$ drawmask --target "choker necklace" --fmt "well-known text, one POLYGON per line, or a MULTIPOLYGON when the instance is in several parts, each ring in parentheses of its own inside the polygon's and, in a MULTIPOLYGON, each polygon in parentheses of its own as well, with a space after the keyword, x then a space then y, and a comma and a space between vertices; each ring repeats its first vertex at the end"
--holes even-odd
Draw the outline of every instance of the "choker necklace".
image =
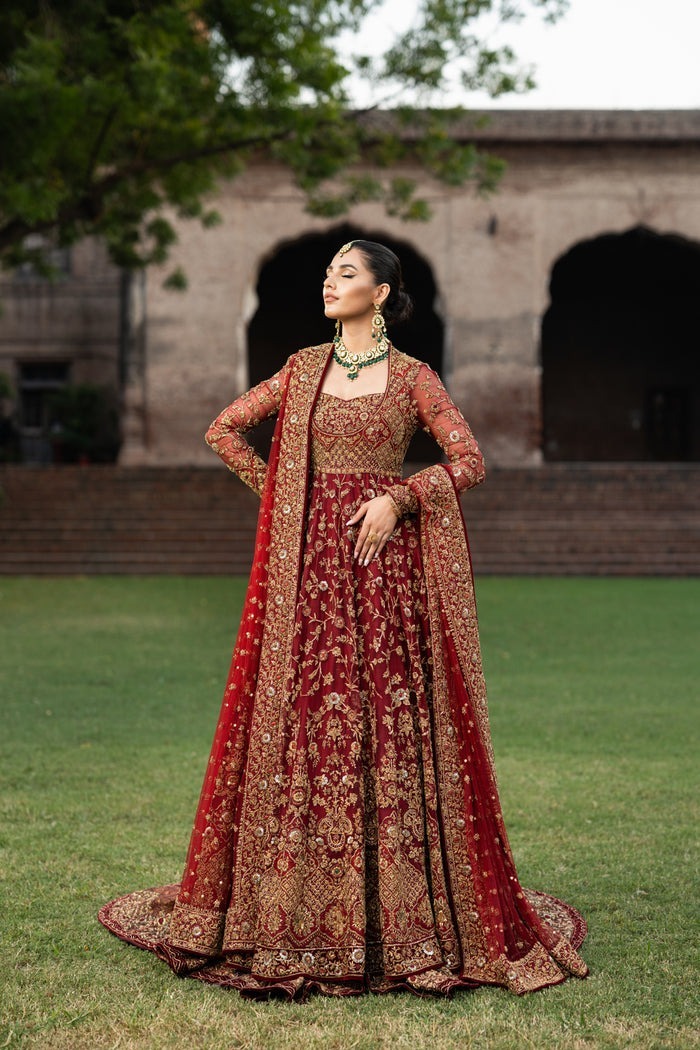
POLYGON ((390 345, 389 340, 384 336, 380 337, 376 345, 363 352, 355 353, 349 352, 340 336, 336 335, 333 341, 333 359, 347 371, 347 378, 354 381, 359 374, 359 370, 384 360, 388 357, 390 345))

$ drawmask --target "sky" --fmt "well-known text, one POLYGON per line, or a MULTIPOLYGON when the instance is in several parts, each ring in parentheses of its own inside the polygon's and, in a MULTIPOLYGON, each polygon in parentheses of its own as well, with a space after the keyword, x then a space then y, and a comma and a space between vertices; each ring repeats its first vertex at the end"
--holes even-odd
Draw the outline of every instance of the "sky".
MULTIPOLYGON (((444 102, 478 108, 700 109, 700 0, 570 0, 569 10, 557 24, 549 25, 535 12, 518 25, 487 30, 494 42, 511 44, 523 64, 534 66, 537 89, 522 95, 509 94, 493 101, 486 95, 457 90, 444 102)), ((363 33, 363 47, 370 41, 381 48, 391 36, 393 28, 407 24, 418 5, 418 0, 387 0, 363 33)))

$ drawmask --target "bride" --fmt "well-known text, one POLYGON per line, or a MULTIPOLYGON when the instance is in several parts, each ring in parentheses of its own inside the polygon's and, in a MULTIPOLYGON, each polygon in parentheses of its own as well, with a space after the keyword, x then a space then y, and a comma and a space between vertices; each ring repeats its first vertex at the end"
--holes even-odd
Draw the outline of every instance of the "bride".
POLYGON ((588 973, 577 952, 587 928, 575 909, 549 896, 520 887, 501 814, 493 764, 469 551, 458 496, 484 479, 483 459, 468 426, 434 371, 393 347, 386 329, 411 311, 397 256, 383 245, 358 239, 341 247, 328 266, 322 288, 326 316, 337 323, 334 342, 300 350, 271 378, 234 400, 212 424, 206 439, 228 467, 261 495, 255 560, 181 883, 132 893, 103 907, 99 919, 119 937, 158 954, 177 972, 255 995, 353 994, 402 988, 446 994, 457 988, 494 983, 519 994, 588 973), (431 433, 447 460, 402 480, 401 469, 410 439, 419 425, 431 433), (245 442, 244 433, 273 414, 278 419, 268 464, 245 442))

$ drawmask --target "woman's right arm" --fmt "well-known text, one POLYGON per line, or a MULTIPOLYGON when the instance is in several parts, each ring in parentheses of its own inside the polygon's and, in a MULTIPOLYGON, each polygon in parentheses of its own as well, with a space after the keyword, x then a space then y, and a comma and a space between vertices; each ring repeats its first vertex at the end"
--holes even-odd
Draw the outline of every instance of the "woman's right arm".
POLYGON ((231 470, 248 486, 261 496, 268 465, 248 443, 243 435, 264 420, 278 414, 283 390, 288 378, 290 366, 289 360, 271 379, 263 381, 239 397, 220 413, 210 426, 205 436, 205 440, 231 470))

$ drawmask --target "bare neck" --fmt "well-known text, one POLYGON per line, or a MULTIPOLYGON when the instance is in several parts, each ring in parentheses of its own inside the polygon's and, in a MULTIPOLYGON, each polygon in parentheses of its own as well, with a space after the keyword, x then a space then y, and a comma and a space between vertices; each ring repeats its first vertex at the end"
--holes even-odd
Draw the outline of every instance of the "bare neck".
POLYGON ((360 353, 370 348, 373 344, 371 328, 371 322, 362 319, 357 321, 349 321, 343 323, 342 337, 343 342, 348 350, 352 353, 360 353))

